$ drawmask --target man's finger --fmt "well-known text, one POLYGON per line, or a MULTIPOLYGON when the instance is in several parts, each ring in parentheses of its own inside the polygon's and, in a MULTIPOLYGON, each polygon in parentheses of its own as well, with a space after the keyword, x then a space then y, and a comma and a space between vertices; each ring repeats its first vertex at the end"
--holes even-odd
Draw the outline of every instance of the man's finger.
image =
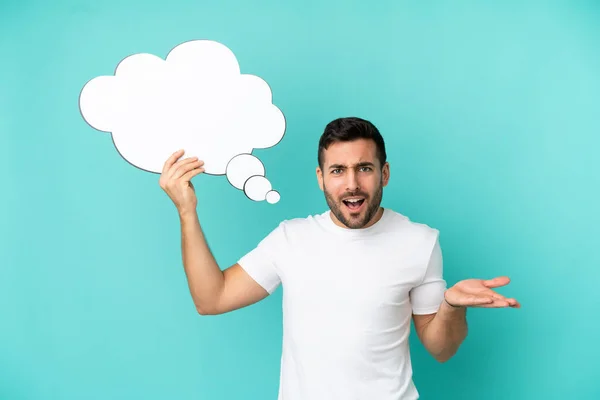
POLYGON ((506 297, 490 289, 489 289, 481 293, 487 296, 489 296, 497 300, 506 300, 506 297))
POLYGON ((486 287, 491 288, 499 287, 504 286, 510 283, 510 278, 509 278, 505 276, 501 276, 503 277, 498 277, 491 279, 483 281, 483 283, 486 287))
POLYGON ((461 301, 462 305, 471 306, 475 306, 487 304, 490 304, 494 302, 494 299, 488 296, 475 295, 471 295, 466 297, 461 301))
POLYGON ((183 155, 184 151, 185 150, 181 149, 172 154, 165 162, 163 166, 162 173, 166 173, 181 155, 183 155))
POLYGON ((509 299, 500 300, 496 300, 495 299, 493 303, 477 306, 479 307, 486 308, 505 308, 509 307, 512 308, 520 308, 521 306, 519 302, 512 298, 507 298, 509 299))
POLYGON ((178 179, 182 175, 189 170, 189 165, 198 162, 197 157, 191 157, 183 159, 176 162, 167 173, 167 177, 171 180, 178 179), (180 169, 184 168, 184 170, 180 169))
POLYGON ((202 167, 198 167, 191 170, 184 174, 182 178, 183 181, 188 182, 195 176, 199 174, 204 172, 206 170, 202 167))
POLYGON ((173 180, 178 180, 188 172, 203 165, 203 162, 199 160, 195 160, 197 161, 192 161, 181 164, 173 173, 170 179, 173 180))
POLYGON ((479 307, 486 308, 505 308, 510 307, 510 305, 507 301, 499 300, 495 300, 495 301, 489 304, 487 304, 479 306, 479 307))
POLYGON ((513 298, 509 298, 505 300, 508 302, 511 307, 516 308, 520 308, 521 306, 519 302, 515 299, 513 298))

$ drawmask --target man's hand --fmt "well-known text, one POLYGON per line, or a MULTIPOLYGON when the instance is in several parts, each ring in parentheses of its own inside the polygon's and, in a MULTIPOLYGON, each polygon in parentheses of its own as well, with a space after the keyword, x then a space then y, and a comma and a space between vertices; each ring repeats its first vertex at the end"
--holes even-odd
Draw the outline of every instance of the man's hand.
POLYGON ((463 307, 499 308, 503 307, 520 308, 521 306, 519 302, 513 298, 508 298, 495 292, 492 288, 500 287, 507 285, 511 280, 507 277, 498 277, 496 278, 487 280, 477 279, 468 279, 459 282, 445 292, 445 300, 449 305, 458 308, 463 307))
POLYGON ((204 162, 199 160, 195 157, 186 158, 179 160, 185 151, 179 150, 171 155, 164 165, 159 181, 160 186, 168 195, 174 203, 180 215, 190 212, 195 212, 197 204, 197 200, 191 179, 204 171, 204 162))
POLYGON ((420 339, 430 353, 440 362, 444 362, 450 359, 456 352, 467 335, 466 307, 500 308, 505 307, 520 308, 520 303, 513 298, 508 298, 495 292, 493 288, 507 285, 511 280, 507 277, 498 277, 490 280, 472 279, 462 280, 447 290, 444 295, 445 299, 437 313, 426 315, 414 315, 415 326, 420 339))

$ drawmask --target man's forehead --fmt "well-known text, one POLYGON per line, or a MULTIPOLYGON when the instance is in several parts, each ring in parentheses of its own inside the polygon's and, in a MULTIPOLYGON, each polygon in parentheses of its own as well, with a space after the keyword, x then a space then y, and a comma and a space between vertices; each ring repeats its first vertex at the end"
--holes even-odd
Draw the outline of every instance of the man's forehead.
POLYGON ((355 166, 364 163, 370 163, 375 164, 377 161, 376 148, 368 142, 360 141, 354 142, 341 142, 330 145, 328 149, 325 150, 325 157, 326 165, 334 165, 355 166))

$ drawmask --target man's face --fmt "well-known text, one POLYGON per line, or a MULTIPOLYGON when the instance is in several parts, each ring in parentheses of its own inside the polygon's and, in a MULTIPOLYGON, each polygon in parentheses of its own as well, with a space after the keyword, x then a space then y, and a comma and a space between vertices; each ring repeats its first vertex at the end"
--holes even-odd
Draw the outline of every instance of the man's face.
POLYGON ((326 200, 335 218, 346 227, 355 229, 369 226, 379 209, 382 198, 383 187, 387 185, 389 178, 389 167, 388 162, 381 168, 376 152, 376 145, 373 140, 358 139, 353 141, 332 143, 324 152, 323 169, 317 168, 317 175, 320 187, 324 192, 326 200))

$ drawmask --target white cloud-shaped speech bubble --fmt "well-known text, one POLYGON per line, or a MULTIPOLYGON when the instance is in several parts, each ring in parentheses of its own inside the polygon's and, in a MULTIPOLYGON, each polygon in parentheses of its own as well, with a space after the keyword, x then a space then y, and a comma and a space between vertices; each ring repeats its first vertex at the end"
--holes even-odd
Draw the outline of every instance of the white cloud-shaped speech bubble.
POLYGON ((286 125, 283 113, 272 102, 272 92, 267 83, 255 75, 241 74, 237 59, 230 49, 218 42, 207 40, 196 40, 183 43, 172 49, 164 60, 152 54, 141 53, 128 56, 119 63, 113 76, 99 76, 86 83, 80 94, 79 107, 84 120, 95 129, 111 133, 115 147, 121 156, 132 165, 146 171, 160 173, 167 158, 178 149, 185 149, 185 156, 196 156, 205 162, 205 174, 224 175, 235 188, 243 190, 247 197, 255 201, 279 202, 280 196, 265 177, 265 169, 261 161, 252 154, 253 149, 274 147, 283 137, 286 125))

